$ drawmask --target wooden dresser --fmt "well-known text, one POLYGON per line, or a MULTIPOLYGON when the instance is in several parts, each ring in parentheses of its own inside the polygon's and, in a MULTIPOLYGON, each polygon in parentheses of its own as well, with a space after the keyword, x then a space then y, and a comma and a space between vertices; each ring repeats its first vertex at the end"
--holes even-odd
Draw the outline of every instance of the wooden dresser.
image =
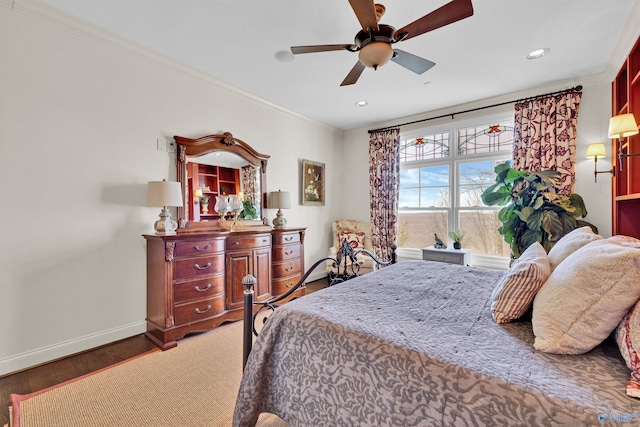
MULTIPOLYGON (((272 295, 282 295, 291 289, 300 279, 304 272, 304 230, 286 229, 272 230, 273 241, 272 262, 272 295)), ((304 287, 302 287, 290 296, 287 300, 304 295, 305 291, 304 287)))
MULTIPOLYGON (((242 278, 249 273, 257 278, 255 299, 259 301, 283 294, 300 279, 304 270, 304 228, 290 228, 281 230, 228 232, 224 231, 180 233, 172 236, 144 235, 147 243, 147 334, 161 349, 168 349, 177 345, 176 340, 184 337, 187 333, 212 329, 224 322, 243 319, 243 291, 242 278)), ((306 289, 302 287, 291 298, 304 295, 306 289)))

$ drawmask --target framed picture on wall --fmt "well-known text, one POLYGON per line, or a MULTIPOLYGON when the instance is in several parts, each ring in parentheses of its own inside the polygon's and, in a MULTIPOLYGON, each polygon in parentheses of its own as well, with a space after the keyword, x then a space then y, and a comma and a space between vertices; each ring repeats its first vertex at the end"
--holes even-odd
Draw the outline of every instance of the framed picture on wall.
POLYGON ((302 205, 321 206, 325 206, 325 164, 308 160, 302 160, 302 192, 301 197, 302 201, 302 205))

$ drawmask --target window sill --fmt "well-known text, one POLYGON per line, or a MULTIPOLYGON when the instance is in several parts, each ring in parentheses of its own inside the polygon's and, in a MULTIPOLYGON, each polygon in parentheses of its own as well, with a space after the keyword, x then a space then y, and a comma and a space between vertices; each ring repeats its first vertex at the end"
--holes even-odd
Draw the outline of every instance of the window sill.
MULTIPOLYGON (((474 254, 472 250, 471 255, 471 266, 507 271, 509 268, 509 258, 475 254, 474 254)), ((410 248, 398 248, 396 252, 399 260, 422 260, 422 253, 420 249, 410 248)))

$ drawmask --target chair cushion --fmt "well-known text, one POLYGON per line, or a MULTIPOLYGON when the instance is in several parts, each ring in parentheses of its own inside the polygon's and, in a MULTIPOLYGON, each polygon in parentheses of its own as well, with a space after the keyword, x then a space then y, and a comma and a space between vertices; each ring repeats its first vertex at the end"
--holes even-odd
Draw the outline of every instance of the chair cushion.
POLYGON ((341 246, 343 241, 346 239, 354 251, 364 249, 365 232, 342 232, 338 234, 339 244, 341 246))

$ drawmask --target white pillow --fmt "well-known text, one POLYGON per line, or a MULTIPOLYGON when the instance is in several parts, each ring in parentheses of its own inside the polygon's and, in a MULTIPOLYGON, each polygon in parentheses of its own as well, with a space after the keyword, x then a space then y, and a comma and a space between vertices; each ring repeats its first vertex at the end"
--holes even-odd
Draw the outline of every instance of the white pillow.
POLYGON ((606 339, 640 297, 640 249, 622 245, 614 240, 601 239, 589 243, 570 255, 555 269, 536 295, 533 305, 532 327, 535 337, 534 348, 545 352, 565 354, 579 354, 587 352, 606 339))
POLYGON ((590 226, 584 226, 573 230, 561 238, 550 250, 548 254, 551 270, 552 271, 568 256, 585 245, 593 241, 603 239, 600 235, 594 233, 590 226))
POLYGON ((493 318, 496 323, 505 323, 513 321, 521 317, 530 307, 537 292, 549 276, 551 272, 547 254, 540 242, 535 242, 527 248, 511 267, 509 271, 502 277, 493 291, 491 297, 492 304, 491 309, 493 318))

